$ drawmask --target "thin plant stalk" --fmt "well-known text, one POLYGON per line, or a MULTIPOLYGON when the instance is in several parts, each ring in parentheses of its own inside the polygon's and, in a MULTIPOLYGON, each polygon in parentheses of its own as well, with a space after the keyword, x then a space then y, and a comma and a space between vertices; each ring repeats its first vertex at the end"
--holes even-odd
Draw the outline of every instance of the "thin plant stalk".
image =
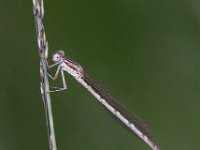
POLYGON ((47 43, 45 32, 43 23, 44 15, 44 5, 43 0, 33 0, 33 12, 35 20, 35 24, 37 37, 38 50, 40 58, 40 77, 41 95, 44 106, 44 108, 46 119, 46 123, 48 135, 49 146, 50 150, 57 150, 56 143, 56 141, 54 129, 53 116, 52 111, 51 100, 49 92, 49 85, 48 78, 46 72, 47 72, 47 68, 45 59, 47 58, 48 54, 48 41, 47 43))

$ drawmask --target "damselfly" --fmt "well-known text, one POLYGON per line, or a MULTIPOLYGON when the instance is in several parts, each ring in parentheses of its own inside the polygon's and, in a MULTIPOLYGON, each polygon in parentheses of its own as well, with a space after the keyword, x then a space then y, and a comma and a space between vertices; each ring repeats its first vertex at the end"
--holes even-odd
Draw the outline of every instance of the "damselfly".
POLYGON ((154 144, 150 136, 150 132, 148 126, 140 119, 136 116, 132 114, 126 109, 124 105, 123 105, 118 101, 114 99, 111 95, 104 90, 86 74, 82 67, 77 63, 69 59, 65 58, 65 54, 63 50, 60 50, 54 54, 52 59, 55 63, 51 65, 49 65, 47 59, 46 61, 47 67, 50 68, 57 66, 58 66, 57 70, 54 77, 52 76, 48 73, 46 74, 53 80, 55 80, 58 76, 60 71, 63 83, 63 87, 59 88, 60 87, 52 87, 55 89, 48 92, 55 92, 65 90, 67 89, 67 85, 65 80, 64 73, 65 72, 69 73, 71 75, 97 99, 107 110, 115 116, 121 121, 135 134, 142 140, 151 147, 152 150, 159 150, 158 145, 154 144))

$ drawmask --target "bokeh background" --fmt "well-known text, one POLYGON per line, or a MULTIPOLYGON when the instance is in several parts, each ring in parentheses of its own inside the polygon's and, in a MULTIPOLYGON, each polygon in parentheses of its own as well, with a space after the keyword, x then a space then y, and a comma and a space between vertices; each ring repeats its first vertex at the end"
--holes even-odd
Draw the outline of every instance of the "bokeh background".
MULTIPOLYGON (((45 27, 50 50, 50 54, 59 49, 65 49, 67 56, 80 63, 85 69, 87 73, 115 97, 144 120, 151 127, 153 139, 162 150, 181 150, 200 149, 199 137, 200 133, 200 20, 200 0, 194 0, 80 0, 45 0, 45 27)), ((37 48, 34 21, 32 13, 32 1, 12 1, 1 1, 0 8, 0 16, 1 20, 0 27, 0 66, 1 70, 0 77, 0 150, 49 150, 48 145, 44 111, 40 95, 39 74, 39 60, 37 48)), ((149 147, 139 140, 109 115, 89 93, 70 76, 66 75, 68 90, 64 92, 51 94, 55 127, 58 150, 149 150, 149 147)), ((51 85, 57 85, 61 83, 59 78, 58 82, 51 82, 51 85)))

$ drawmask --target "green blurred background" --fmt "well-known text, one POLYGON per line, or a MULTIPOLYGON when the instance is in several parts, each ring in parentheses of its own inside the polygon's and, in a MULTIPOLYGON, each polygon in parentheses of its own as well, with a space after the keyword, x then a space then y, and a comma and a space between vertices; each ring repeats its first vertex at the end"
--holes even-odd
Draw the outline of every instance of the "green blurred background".
MULTIPOLYGON (((59 49, 64 49, 69 57, 78 62, 84 67, 87 73, 115 97, 144 120, 151 127, 153 139, 162 150, 181 150, 200 149, 199 137, 200 133, 200 50, 200 0, 194 0, 83 0, 45 0, 45 27, 50 50, 50 54, 59 49)), ((32 13, 32 1, 2 1, 0 7, 0 46, 1 56, 0 91, 0 150, 48 150, 48 145, 44 111, 40 95, 39 74, 39 60, 37 48, 34 21, 32 13)), ((146 145, 135 137, 108 114, 85 89, 76 82, 71 76, 67 75, 68 91, 52 94, 52 103, 58 150, 151 150, 146 145)), ((51 86, 60 83, 60 78, 58 83, 51 81, 51 86)))

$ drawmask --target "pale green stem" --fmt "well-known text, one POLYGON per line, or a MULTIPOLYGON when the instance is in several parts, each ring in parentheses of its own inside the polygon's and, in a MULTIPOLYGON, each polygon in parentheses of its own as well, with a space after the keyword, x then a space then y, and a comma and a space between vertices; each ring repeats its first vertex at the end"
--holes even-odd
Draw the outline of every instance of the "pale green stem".
POLYGON ((48 52, 48 41, 47 43, 45 32, 43 23, 44 13, 44 9, 43 0, 33 0, 33 11, 35 18, 36 31, 37 35, 38 48, 40 59, 40 75, 41 93, 42 99, 43 101, 46 118, 46 127, 47 125, 49 144, 50 150, 57 150, 56 143, 56 141, 54 129, 53 116, 52 111, 51 100, 49 92, 49 85, 48 78, 46 72, 47 72, 47 68, 45 59, 47 58, 48 52))

